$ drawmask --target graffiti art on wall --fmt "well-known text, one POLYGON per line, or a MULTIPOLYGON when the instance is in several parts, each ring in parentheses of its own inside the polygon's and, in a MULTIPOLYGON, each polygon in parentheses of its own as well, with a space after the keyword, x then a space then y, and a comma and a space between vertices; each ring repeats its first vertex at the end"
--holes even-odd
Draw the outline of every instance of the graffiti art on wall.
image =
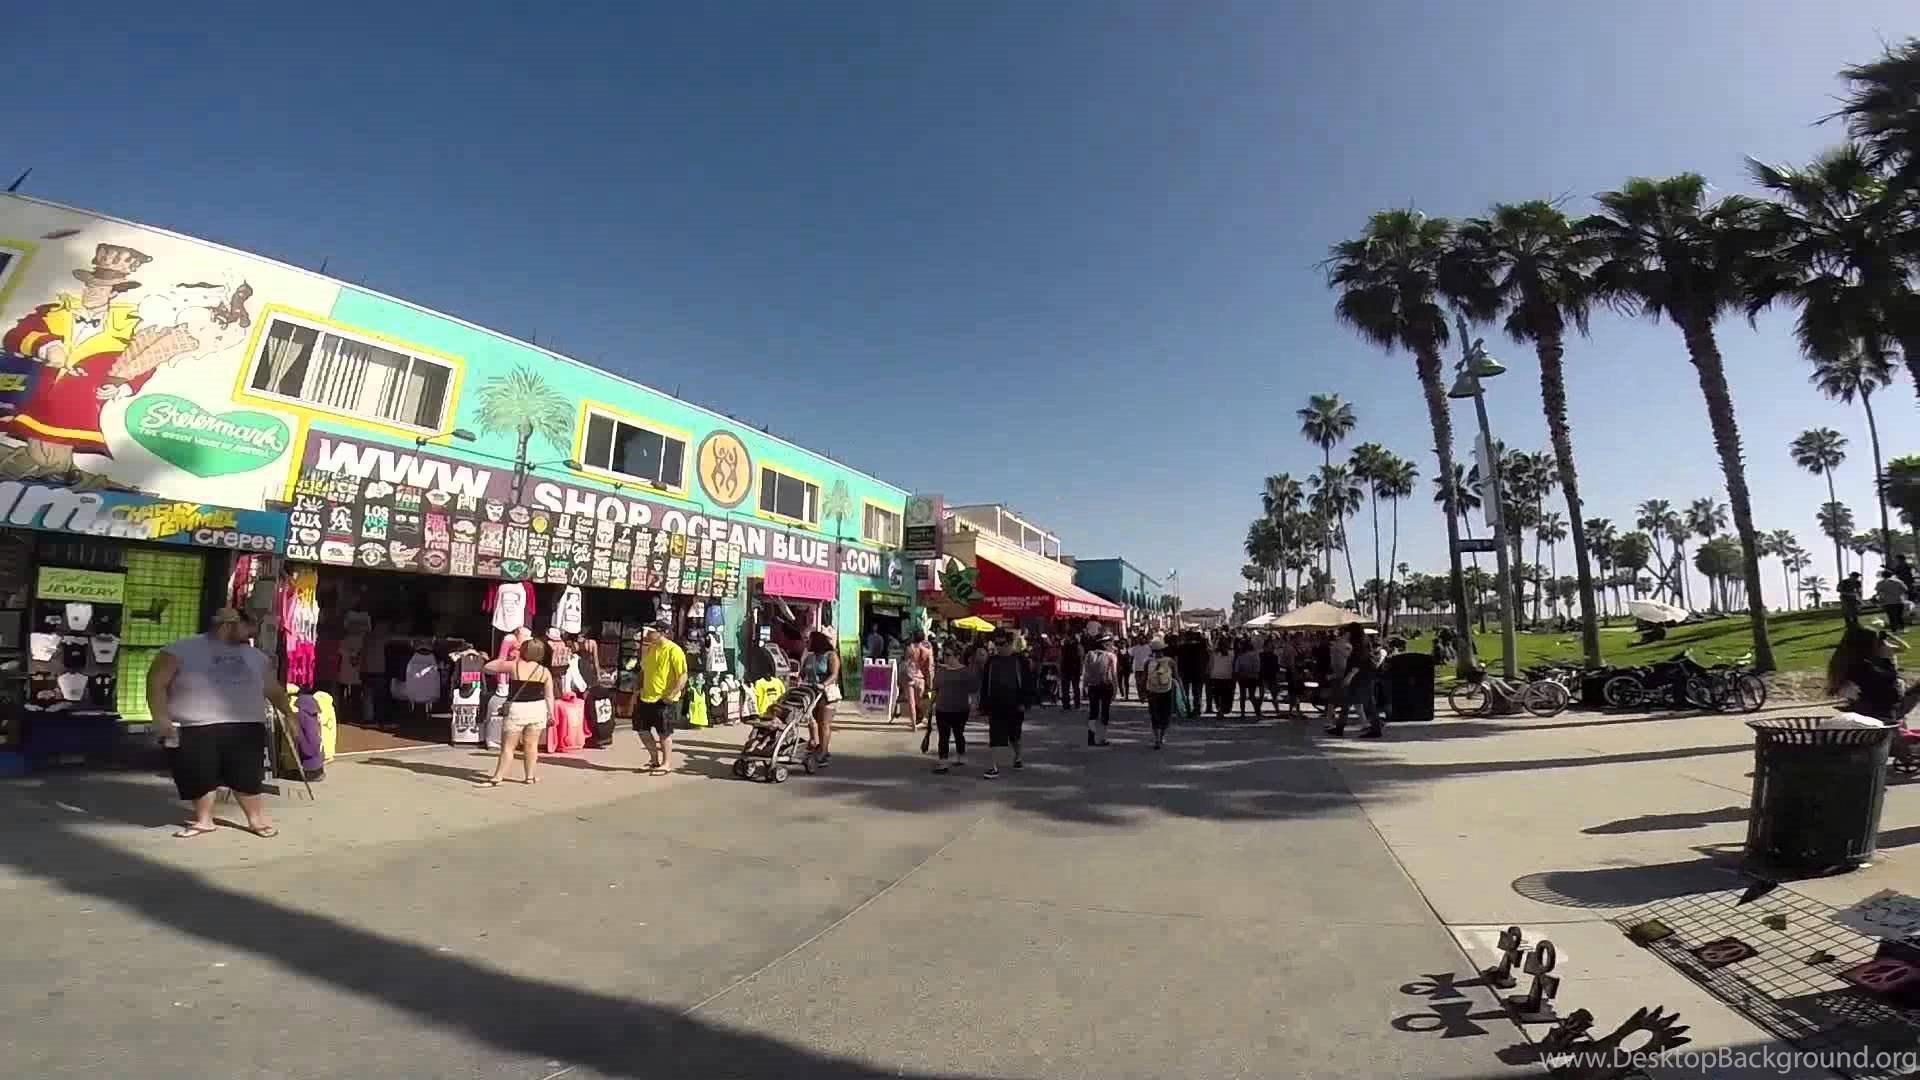
MULTIPOLYGON (((0 335, 0 347, 10 354, 0 387, 13 386, 14 393, 0 392, 0 431, 18 442, 0 449, 0 476, 51 478, 97 486, 110 483, 103 473, 81 466, 86 459, 114 457, 102 428, 102 412, 112 403, 136 397, 162 368, 189 365, 242 343, 251 325, 249 284, 196 282, 151 286, 134 277, 155 260, 134 246, 103 242, 96 244, 90 266, 72 269, 79 291, 61 291, 28 311, 0 335)), ((289 443, 286 427, 274 418, 256 415, 218 416, 182 399, 149 403, 140 413, 145 431, 134 436, 163 461, 203 463, 194 433, 204 433, 207 450, 231 442, 276 460, 289 443)))

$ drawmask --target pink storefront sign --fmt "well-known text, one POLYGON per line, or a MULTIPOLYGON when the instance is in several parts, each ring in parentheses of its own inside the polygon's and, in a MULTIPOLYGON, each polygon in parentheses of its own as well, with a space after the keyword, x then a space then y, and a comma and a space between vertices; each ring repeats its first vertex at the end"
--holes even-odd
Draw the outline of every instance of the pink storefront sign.
POLYGON ((764 592, 768 595, 801 599, 831 601, 837 598, 838 588, 837 573, 770 562, 765 565, 764 592))

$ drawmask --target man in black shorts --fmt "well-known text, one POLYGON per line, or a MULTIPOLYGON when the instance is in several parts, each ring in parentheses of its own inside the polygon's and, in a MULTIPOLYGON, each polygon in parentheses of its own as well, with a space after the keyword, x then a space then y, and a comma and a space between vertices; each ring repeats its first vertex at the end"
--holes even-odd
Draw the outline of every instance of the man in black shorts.
POLYGON ((170 644, 155 657, 147 674, 146 695, 156 734, 169 749, 177 795, 193 807, 193 818, 172 835, 187 839, 216 831, 211 814, 217 789, 227 787, 237 798, 251 832, 264 838, 278 835, 263 811, 262 801, 268 734, 266 707, 269 702, 285 722, 291 722, 292 709, 286 687, 274 678, 271 661, 251 644, 256 627, 250 614, 223 608, 214 615, 211 631, 170 644))
POLYGON ((668 625, 662 620, 648 625, 640 634, 641 653, 639 659, 640 676, 634 711, 633 725, 650 754, 649 771, 657 772, 670 767, 672 721, 688 682, 687 662, 683 649, 666 635, 668 625))
POLYGON ((1016 652, 1014 635, 1004 631, 996 637, 996 654, 987 658, 981 673, 980 709, 987 714, 989 723, 990 765, 982 777, 990 780, 999 776, 999 762, 1003 748, 1010 748, 1014 769, 1023 768, 1021 749, 1024 710, 1032 695, 1035 679, 1027 657, 1016 652))

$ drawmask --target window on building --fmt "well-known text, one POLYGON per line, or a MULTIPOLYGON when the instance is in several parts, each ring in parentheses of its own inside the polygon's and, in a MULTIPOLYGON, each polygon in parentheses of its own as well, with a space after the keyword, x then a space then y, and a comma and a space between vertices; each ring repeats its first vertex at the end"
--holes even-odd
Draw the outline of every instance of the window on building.
POLYGON ((815 484, 763 466, 760 479, 760 509, 765 512, 810 524, 817 524, 819 519, 819 489, 815 484))
POLYGON ((255 391, 366 419, 389 422, 434 431, 441 430, 452 374, 452 367, 441 361, 416 356, 275 317, 264 338, 249 385, 255 391))
POLYGON ((684 486, 684 440, 648 429, 635 423, 589 410, 585 443, 581 461, 584 466, 638 480, 657 487, 678 490, 684 486))
POLYGON ((882 546, 898 546, 901 538, 901 514, 870 504, 866 504, 864 513, 863 536, 865 541, 882 546))

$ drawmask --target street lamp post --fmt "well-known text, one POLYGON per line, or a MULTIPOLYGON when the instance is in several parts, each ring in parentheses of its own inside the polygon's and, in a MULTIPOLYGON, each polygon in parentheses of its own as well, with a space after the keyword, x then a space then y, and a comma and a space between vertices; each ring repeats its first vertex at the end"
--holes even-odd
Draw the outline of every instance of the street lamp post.
POLYGON ((1465 317, 1455 315, 1464 357, 1457 366, 1459 374, 1448 396, 1455 399, 1470 398, 1474 401, 1481 443, 1485 448, 1485 466, 1491 495, 1483 495, 1483 504, 1490 507, 1498 572, 1503 586, 1495 591, 1499 596, 1504 678, 1518 679, 1513 580, 1508 553, 1505 516, 1499 503, 1502 490, 1501 465, 1491 433, 1481 380, 1501 374, 1506 369, 1484 351, 1483 339, 1471 338, 1465 317))

